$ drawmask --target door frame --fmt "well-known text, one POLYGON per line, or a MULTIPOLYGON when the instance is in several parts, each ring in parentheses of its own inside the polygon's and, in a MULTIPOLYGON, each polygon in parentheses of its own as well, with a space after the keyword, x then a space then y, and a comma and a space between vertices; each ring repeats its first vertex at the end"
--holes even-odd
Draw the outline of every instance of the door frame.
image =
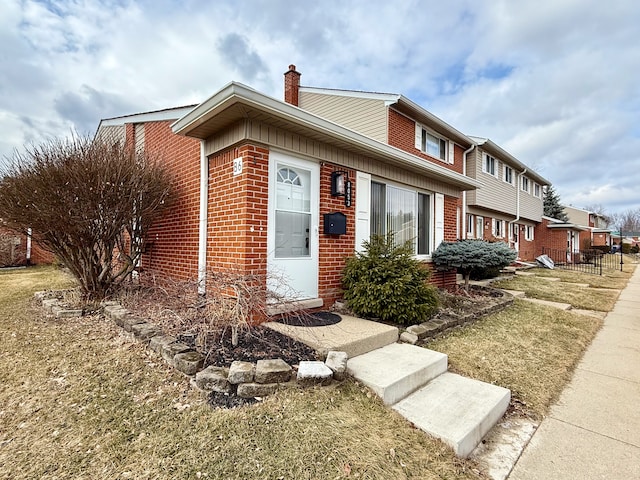
POLYGON ((316 162, 271 149, 269 157, 268 210, 267 237, 267 287, 273 290, 280 296, 285 297, 287 301, 317 298, 319 289, 319 255, 320 165, 316 162), (276 215, 277 173, 279 164, 285 165, 310 171, 310 211, 311 215, 309 237, 309 256, 297 258, 275 258, 276 231, 275 227, 276 215), (305 286, 300 292, 295 290, 296 286, 300 286, 305 286), (296 262, 302 271, 295 272, 296 262), (291 277, 291 273, 300 275, 298 279, 291 277))

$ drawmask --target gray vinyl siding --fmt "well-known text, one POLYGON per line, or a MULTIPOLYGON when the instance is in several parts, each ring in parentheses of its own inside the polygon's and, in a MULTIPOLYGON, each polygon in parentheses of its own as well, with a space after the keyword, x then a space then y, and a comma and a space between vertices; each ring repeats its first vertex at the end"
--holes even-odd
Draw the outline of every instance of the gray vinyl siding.
POLYGON ((481 188, 467 193, 467 205, 505 214, 515 218, 517 214, 518 190, 520 195, 520 218, 539 222, 543 213, 543 200, 534 196, 533 182, 530 178, 531 192, 520 191, 520 172, 510 165, 513 170, 514 185, 504 182, 504 162, 495 156, 496 162, 497 176, 492 175, 483 171, 484 158, 482 148, 477 148, 468 156, 467 169, 468 175, 477 180, 481 183, 481 188))
POLYGON ((102 126, 96 134, 95 139, 105 142, 120 142, 124 143, 125 139, 125 128, 124 123, 123 125, 109 126, 102 126))
POLYGON ((573 208, 569 206, 563 206, 564 210, 568 217, 570 223, 583 226, 589 226, 589 212, 579 209, 573 208))
POLYGON ((256 121, 247 120, 236 123, 205 142, 205 154, 209 156, 244 141, 249 141, 264 144, 270 148, 274 147, 305 158, 309 158, 318 161, 324 161, 360 171, 422 190, 440 193, 454 197, 460 197, 460 192, 458 188, 422 175, 393 166, 380 161, 344 150, 300 135, 293 132, 256 121))
POLYGON ((387 108, 383 100, 352 97, 300 91, 299 98, 299 104, 300 108, 381 142, 387 144, 387 108))

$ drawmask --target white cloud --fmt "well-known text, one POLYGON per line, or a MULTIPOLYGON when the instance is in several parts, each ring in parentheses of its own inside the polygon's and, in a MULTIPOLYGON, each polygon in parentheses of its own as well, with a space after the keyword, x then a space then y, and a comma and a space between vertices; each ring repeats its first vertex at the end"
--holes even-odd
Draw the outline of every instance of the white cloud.
POLYGON ((403 93, 468 134, 489 137, 551 180, 564 200, 578 205, 600 203, 613 210, 640 206, 640 196, 633 196, 640 179, 637 161, 640 145, 638 79, 640 75, 640 57, 636 50, 640 10, 636 3, 624 0, 545 0, 476 2, 472 0, 387 2, 382 0, 295 2, 287 0, 262 0, 201 2, 194 0, 68 0, 64 1, 4 0, 0 6, 0 157, 27 142, 54 135, 68 135, 70 127, 83 131, 95 129, 100 118, 200 102, 231 80, 240 81, 279 99, 282 95, 282 75, 290 63, 296 64, 306 85, 403 93))

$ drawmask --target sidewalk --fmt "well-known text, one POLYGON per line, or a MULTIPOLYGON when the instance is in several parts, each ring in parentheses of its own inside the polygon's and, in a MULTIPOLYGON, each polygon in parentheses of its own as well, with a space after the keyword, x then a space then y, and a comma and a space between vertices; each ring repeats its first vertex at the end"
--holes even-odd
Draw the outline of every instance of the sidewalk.
POLYGON ((572 380, 534 435, 509 476, 509 480, 550 479, 625 479, 640 478, 640 266, 635 271, 611 312, 606 316, 603 327, 599 332, 577 367, 572 380))

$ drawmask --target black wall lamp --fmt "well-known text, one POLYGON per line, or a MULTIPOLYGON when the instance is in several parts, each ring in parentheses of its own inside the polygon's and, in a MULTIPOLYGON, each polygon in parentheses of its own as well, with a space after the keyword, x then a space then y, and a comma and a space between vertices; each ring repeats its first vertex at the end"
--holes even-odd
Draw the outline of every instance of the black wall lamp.
POLYGON ((348 176, 348 172, 339 170, 331 173, 331 196, 341 196, 345 198, 345 206, 350 207, 351 205, 351 183, 348 176))
POLYGON ((331 196, 345 196, 346 192, 346 184, 348 181, 348 173, 345 171, 335 171, 331 173, 331 196))

